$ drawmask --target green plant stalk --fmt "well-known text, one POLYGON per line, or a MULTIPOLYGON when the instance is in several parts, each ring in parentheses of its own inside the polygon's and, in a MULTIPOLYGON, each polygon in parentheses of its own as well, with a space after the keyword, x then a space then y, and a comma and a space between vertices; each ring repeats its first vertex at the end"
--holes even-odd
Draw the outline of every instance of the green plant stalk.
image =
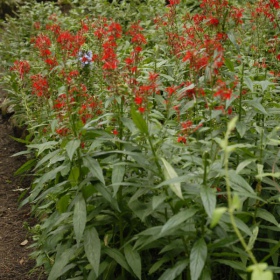
POLYGON ((228 169, 229 171, 228 161, 229 157, 228 146, 228 141, 231 131, 228 127, 226 134, 225 133, 224 146, 224 154, 225 152, 224 158, 225 172, 226 188, 228 200, 228 211, 230 216, 230 220, 235 233, 237 236, 244 249, 248 254, 253 264, 257 264, 258 263, 254 255, 251 250, 246 243, 241 233, 236 224, 234 216, 234 210, 232 197, 230 183, 228 169))

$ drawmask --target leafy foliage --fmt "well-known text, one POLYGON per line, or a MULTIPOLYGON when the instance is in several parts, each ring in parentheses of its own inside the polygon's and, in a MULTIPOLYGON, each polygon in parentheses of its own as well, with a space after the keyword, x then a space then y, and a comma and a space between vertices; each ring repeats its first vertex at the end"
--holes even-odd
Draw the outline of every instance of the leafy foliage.
POLYGON ((278 279, 279 270, 279 169, 278 165, 279 143, 279 72, 278 15, 280 7, 277 1, 258 1, 246 4, 209 0, 201 1, 199 7, 195 1, 170 1, 167 7, 164 1, 98 1, 80 1, 68 14, 62 14, 53 3, 21 6, 18 19, 9 18, 3 33, 1 56, 6 73, 3 78, 12 103, 16 106, 16 117, 28 125, 30 135, 25 141, 31 157, 16 173, 33 172, 34 178, 29 197, 21 203, 29 203, 40 222, 34 229, 34 256, 38 266, 43 265, 50 279, 245 279, 250 272, 253 279, 278 279))

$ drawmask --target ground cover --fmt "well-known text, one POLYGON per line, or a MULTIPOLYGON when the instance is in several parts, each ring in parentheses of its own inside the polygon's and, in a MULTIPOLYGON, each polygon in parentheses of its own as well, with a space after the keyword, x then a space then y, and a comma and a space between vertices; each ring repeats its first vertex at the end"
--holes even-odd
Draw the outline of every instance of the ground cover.
POLYGON ((172 0, 167 7, 164 1, 112 1, 101 1, 82 1, 65 16, 52 4, 38 4, 21 8, 19 15, 21 32, 14 33, 18 20, 10 19, 6 26, 1 53, 7 72, 3 80, 9 92, 9 97, 16 110, 14 120, 28 126, 29 135, 24 140, 28 150, 19 154, 28 156, 28 161, 18 170, 18 174, 32 171, 34 177, 29 196, 21 204, 32 204, 32 211, 41 222, 33 231, 35 244, 33 254, 39 266, 44 265, 50 279, 247 279, 278 279, 279 270, 279 146, 279 68, 280 52, 278 44, 280 3, 274 0, 243 3, 226 1, 204 0, 200 2, 172 0))

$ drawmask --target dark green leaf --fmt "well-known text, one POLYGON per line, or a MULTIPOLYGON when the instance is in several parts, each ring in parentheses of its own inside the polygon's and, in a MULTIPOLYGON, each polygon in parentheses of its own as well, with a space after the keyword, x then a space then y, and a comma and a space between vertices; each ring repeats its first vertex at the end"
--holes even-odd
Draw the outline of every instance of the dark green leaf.
POLYGON ((146 122, 140 112, 137 112, 132 106, 131 113, 132 119, 134 123, 136 126, 140 131, 141 132, 147 135, 148 135, 148 126, 146 122))
POLYGON ((188 261, 187 260, 183 260, 176 263, 174 267, 168 269, 162 274, 158 280, 172 280, 176 278, 176 277, 180 275, 187 266, 188 265, 188 261))
POLYGON ((137 278, 141 280, 141 272, 142 268, 141 265, 141 258, 138 252, 134 250, 130 244, 128 244, 124 247, 124 251, 125 257, 126 259, 128 264, 137 277, 137 278))
POLYGON ((92 176, 96 177, 97 178, 105 185, 105 182, 102 170, 97 160, 89 156, 85 156, 84 158, 83 156, 83 163, 89 170, 92 176))

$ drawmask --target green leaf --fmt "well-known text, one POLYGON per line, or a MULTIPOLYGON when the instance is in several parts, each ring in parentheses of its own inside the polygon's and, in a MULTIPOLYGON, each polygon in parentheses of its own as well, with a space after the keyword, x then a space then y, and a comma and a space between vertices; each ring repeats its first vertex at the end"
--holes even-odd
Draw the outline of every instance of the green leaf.
POLYGON ((125 173, 125 166, 123 165, 115 165, 113 166, 112 177, 112 181, 114 193, 113 196, 114 198, 117 193, 120 185, 121 184, 118 184, 123 182, 123 178, 125 173))
POLYGON ((187 266, 188 265, 188 261, 187 260, 183 260, 176 263, 174 267, 168 269, 162 274, 158 280, 172 280, 179 276, 187 266))
POLYGON ((236 127, 237 130, 241 138, 243 138, 244 134, 245 135, 247 128, 246 124, 243 122, 237 122, 236 127))
POLYGON ((73 158, 73 156, 74 154, 79 147, 80 147, 81 141, 76 139, 77 140, 72 140, 68 142, 65 148, 70 160, 71 162, 73 158))
POLYGON ((13 174, 17 176, 18 175, 22 174, 27 171, 31 170, 31 169, 36 163, 36 159, 31 159, 26 162, 18 169, 17 170, 17 171, 13 174))
POLYGON ((167 197, 163 194, 162 194, 158 196, 153 196, 152 201, 152 209, 155 210, 159 205, 163 203, 166 198, 167 197))
POLYGON ((225 57, 225 64, 230 71, 233 72, 234 72, 234 64, 233 63, 229 58, 225 57))
POLYGON ((205 186, 201 186, 200 190, 200 194, 204 208, 207 214, 211 219, 212 215, 212 214, 216 206, 216 198, 215 189, 205 186))
POLYGON ((250 77, 244 77, 244 82, 246 85, 250 90, 252 93, 254 90, 254 86, 252 80, 251 81, 250 77))
POLYGON ((75 203, 74 211, 73 216, 73 221, 74 231, 76 238, 78 244, 81 241, 84 231, 86 223, 87 214, 86 207, 86 203, 82 195, 80 194, 77 199, 75 203))
POLYGON ((77 185, 78 184, 78 180, 80 175, 80 168, 76 166, 74 166, 71 170, 71 171, 68 178, 69 181, 73 187, 77 185))
POLYGON ((260 112, 264 114, 264 115, 268 115, 268 114, 262 104, 261 104, 259 99, 254 99, 256 100, 245 100, 243 101, 247 103, 256 109, 260 112))
POLYGON ((99 273, 99 269, 101 250, 101 243, 99 238, 98 233, 94 227, 92 227, 86 229, 84 235, 84 247, 85 253, 89 261, 92 266, 97 277, 99 273))
POLYGON ((198 211, 195 209, 191 208, 182 211, 171 217, 164 225, 161 230, 160 235, 161 236, 162 236, 168 231, 180 225, 190 218, 194 216, 194 214, 198 211))
MULTIPOLYGON (((242 231, 247 234, 247 235, 252 236, 252 232, 249 227, 248 227, 246 223, 245 223, 240 219, 236 217, 234 217, 235 222, 237 227, 242 231)), ((229 213, 224 213, 226 214, 222 216, 220 220, 226 223, 230 223, 230 218, 229 213)))
POLYGON ((249 266, 247 270, 250 272, 252 272, 251 279, 252 280, 273 280, 273 275, 272 271, 268 270, 264 270, 267 268, 267 264, 265 263, 260 263, 256 264, 249 266))
POLYGON ((225 207, 218 207, 220 208, 215 208, 212 215, 212 218, 210 226, 212 228, 216 226, 220 220, 222 216, 227 210, 227 208, 225 207))
POLYGON ((105 247, 103 250, 105 254, 106 254, 116 261, 116 262, 129 272, 132 273, 132 272, 125 258, 122 253, 118 251, 119 250, 113 248, 105 247))
POLYGON ((153 264, 148 273, 149 275, 154 273, 155 272, 166 262, 170 260, 169 258, 165 256, 165 257, 160 258, 158 261, 153 264))
POLYGON ((142 268, 141 265, 141 258, 138 252, 134 250, 130 244, 128 244, 124 247, 124 251, 125 257, 126 259, 128 264, 137 277, 137 278, 141 280, 141 272, 142 268))
POLYGON ((255 160, 257 159, 248 159, 246 160, 245 160, 240 163, 239 164, 236 169, 236 173, 238 174, 239 173, 247 166, 253 162, 257 161, 255 160))
POLYGON ((253 249, 255 242, 257 239, 258 234, 259 230, 259 228, 257 225, 252 231, 252 235, 249 240, 248 244, 248 248, 251 250, 253 249))
POLYGON ((141 114, 141 113, 136 111, 135 108, 132 107, 131 109, 131 113, 132 119, 134 123, 136 126, 140 131, 141 132, 147 135, 148 135, 148 126, 146 122, 141 114))
POLYGON ((202 238, 197 241, 196 241, 191 250, 190 257, 190 265, 191 279, 193 280, 198 280, 204 267, 207 256, 207 246, 203 238, 202 238))
POLYGON ((257 208, 256 213, 256 217, 260 218, 269 222, 277 226, 279 226, 279 224, 276 219, 273 215, 274 214, 272 214, 266 210, 261 208, 257 208))
POLYGON ((95 159, 89 156, 85 156, 84 158, 83 156, 83 162, 84 166, 86 166, 89 170, 92 176, 96 177, 97 178, 105 185, 105 182, 102 170, 100 166, 98 161, 95 159))
POLYGON ((38 149, 38 151, 37 156, 41 154, 44 151, 48 149, 52 149, 54 147, 59 143, 55 141, 49 141, 44 143, 38 144, 31 144, 26 146, 29 148, 34 149, 38 149))
POLYGON ((255 193, 253 189, 247 182, 244 178, 239 175, 233 170, 229 170, 228 174, 229 176, 230 184, 231 188, 235 190, 236 191, 249 193, 255 195, 255 193))
POLYGON ((70 248, 65 250, 60 256, 56 256, 55 262, 52 268, 48 277, 48 280, 57 280, 63 273, 63 269, 69 262, 72 259, 75 252, 74 248, 70 248))
MULTIPOLYGON (((165 179, 167 180, 172 179, 178 177, 177 173, 176 172, 170 164, 169 162, 168 162, 163 158, 160 159, 163 161, 164 167, 165 168, 164 171, 165 179)), ((181 186, 180 182, 176 182, 178 183, 173 183, 169 184, 169 185, 171 189, 179 198, 183 199, 181 188, 181 186)))
POLYGON ((59 213, 63 213, 66 212, 69 205, 70 197, 69 195, 65 195, 63 196, 62 196, 56 204, 56 209, 57 209, 59 213))

